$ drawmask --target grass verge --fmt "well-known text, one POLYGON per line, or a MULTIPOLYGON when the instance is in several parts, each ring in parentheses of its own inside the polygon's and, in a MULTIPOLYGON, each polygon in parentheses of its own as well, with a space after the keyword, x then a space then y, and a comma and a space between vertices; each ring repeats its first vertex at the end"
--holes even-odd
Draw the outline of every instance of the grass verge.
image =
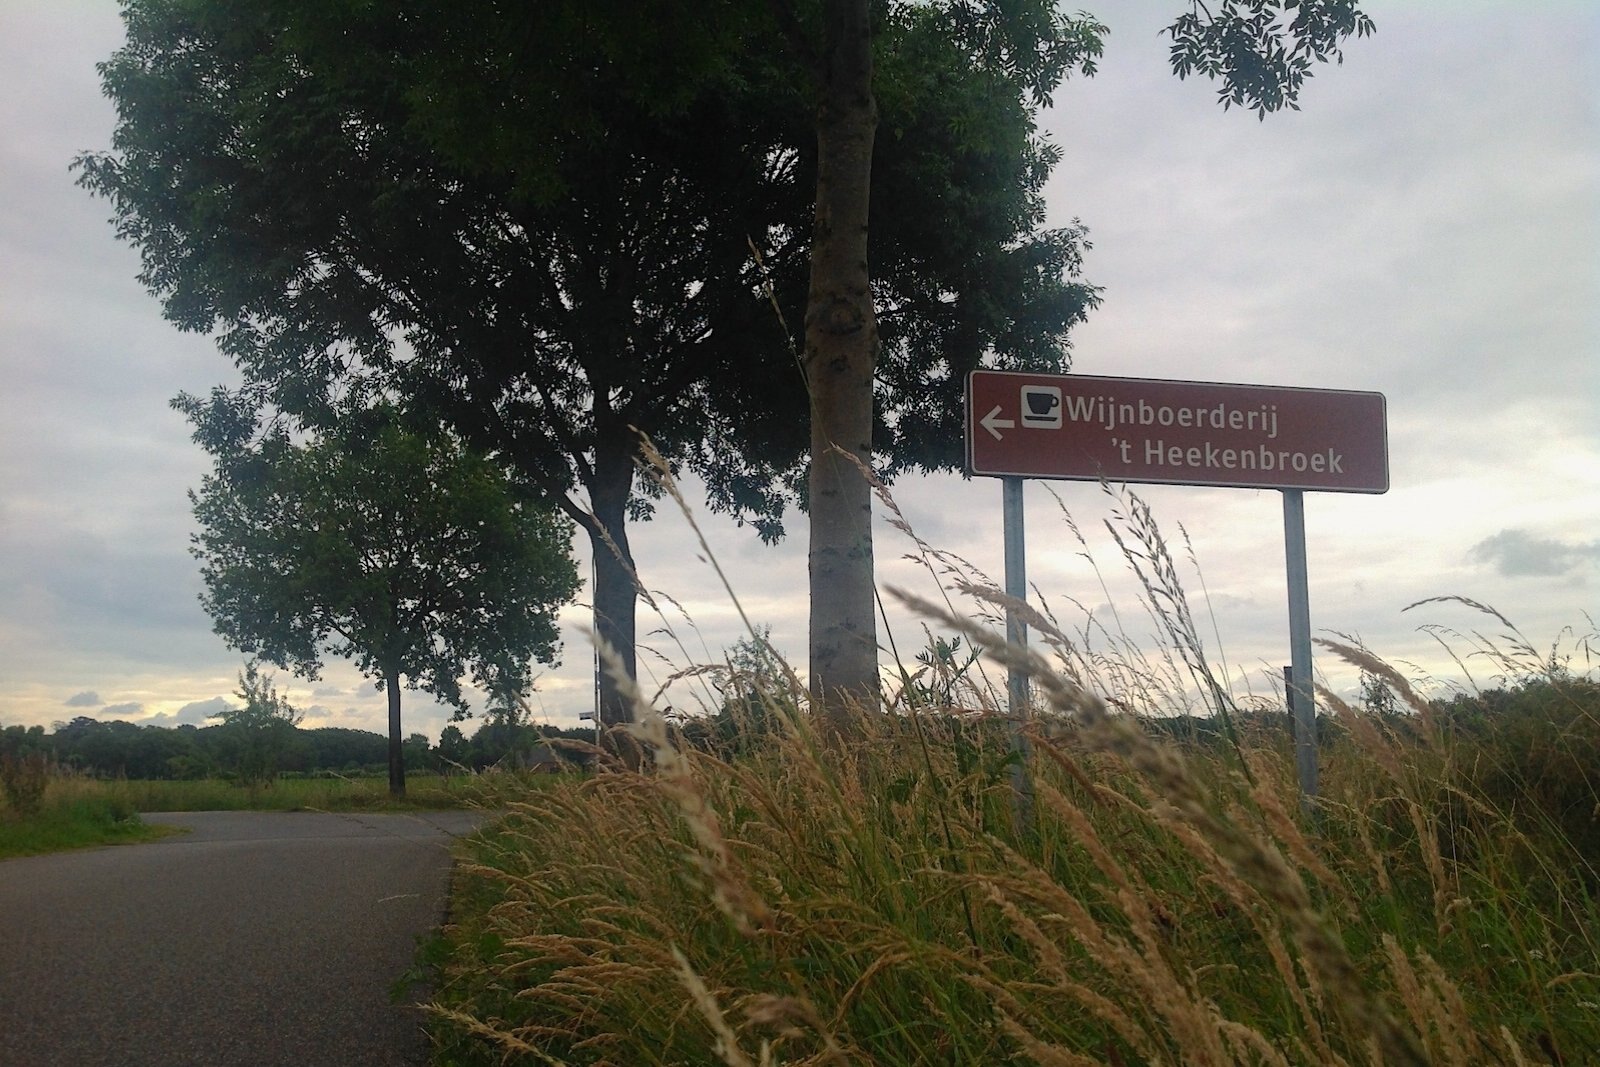
POLYGON ((0 814, 0 859, 42 854, 112 844, 130 844, 157 839, 179 831, 171 828, 144 824, 135 811, 108 798, 80 797, 53 801, 47 794, 46 801, 37 812, 22 816, 8 812, 0 814))
POLYGON ((735 760, 672 746, 664 731, 647 742, 656 766, 564 783, 513 804, 511 817, 475 842, 458 878, 455 924, 435 947, 437 1063, 709 1064, 1576 1063, 1600 1045, 1600 910, 1595 863, 1545 821, 1490 806, 1439 735, 1404 736, 1359 718, 1326 751, 1325 792, 1315 818, 1299 810, 1292 761, 1274 744, 1200 745, 1158 736, 1063 687, 1050 692, 1074 714, 1030 735, 1031 824, 1013 820, 1005 733, 995 722, 926 714, 863 718, 849 747, 832 749, 797 720, 785 735, 735 760))
MULTIPOLYGON (((1031 677, 1036 704, 1020 750, 990 697, 960 684, 971 666, 948 640, 911 672, 891 713, 860 714, 842 741, 818 734, 791 674, 742 689, 740 733, 677 727, 639 695, 631 737, 641 756, 510 802, 508 816, 464 847, 451 923, 426 953, 434 974, 431 1030, 440 1067, 498 1064, 1200 1065, 1582 1063, 1600 1043, 1600 859, 1577 829, 1600 814, 1600 797, 1589 778, 1505 778, 1518 761, 1498 727, 1468 732, 1377 660, 1354 646, 1329 646, 1394 688, 1403 706, 1382 716, 1322 694, 1334 717, 1322 740, 1322 795, 1302 807, 1281 711, 1238 709, 1211 674, 1153 523, 1135 512, 1143 579, 1173 644, 1151 672, 1116 643, 1092 653, 1036 611, 1029 621, 1054 659, 1009 646, 944 606, 912 601, 932 624, 1031 677), (1184 701, 1182 679, 1211 703, 1221 728, 1184 730, 1136 709, 1184 701)), ((1562 717, 1536 720, 1537 740, 1519 751, 1587 753, 1600 738, 1597 687, 1547 671, 1562 717)))
POLYGON ((102 845, 148 841, 180 831, 142 823, 140 812, 257 811, 403 812, 495 806, 509 788, 523 796, 541 787, 535 777, 499 772, 487 776, 411 776, 405 798, 397 800, 388 795, 387 778, 281 779, 269 786, 248 788, 222 780, 176 781, 105 780, 48 776, 34 810, 24 814, 9 806, 0 806, 0 859, 102 845))

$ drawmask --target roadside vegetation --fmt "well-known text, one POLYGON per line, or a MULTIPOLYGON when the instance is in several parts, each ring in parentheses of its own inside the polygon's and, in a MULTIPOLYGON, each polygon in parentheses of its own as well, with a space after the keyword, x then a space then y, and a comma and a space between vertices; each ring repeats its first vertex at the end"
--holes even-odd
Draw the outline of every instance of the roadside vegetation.
MULTIPOLYGON (((437 1064, 1387 1064, 1580 1063, 1600 1045, 1600 697, 1586 636, 1540 652, 1487 606, 1460 602, 1494 623, 1491 633, 1452 633, 1465 667, 1496 680, 1448 697, 1430 697, 1355 642, 1326 642, 1366 679, 1357 702, 1322 692, 1321 797, 1302 807, 1284 712, 1269 699, 1235 700, 1208 669, 1173 563, 1147 510, 1122 512, 1123 547, 1167 640, 1151 656, 1095 624, 1072 634, 1035 613, 1035 653, 1019 655, 966 616, 990 617, 1003 598, 974 580, 970 610, 913 601, 929 622, 929 646, 906 665, 890 714, 856 714, 845 744, 819 732, 802 688, 757 634, 720 667, 686 668, 674 682, 716 681, 703 716, 665 718, 635 692, 638 720, 603 774, 564 778, 509 804, 510 816, 464 846, 451 924, 424 952, 438 998, 430 1007, 437 1064), (994 662, 1020 664, 1031 676, 1035 706, 1019 757, 994 679, 994 662)), ((948 586, 965 564, 931 554, 948 586)))
POLYGON ((52 786, 47 759, 38 753, 20 757, 9 753, 0 753, 0 859, 113 843, 132 843, 166 835, 167 829, 144 825, 125 802, 112 796, 66 795, 52 786))
POLYGON ((743 752, 696 748, 657 717, 640 727, 654 766, 565 780, 518 801, 495 831, 472 843, 457 882, 455 922, 430 952, 439 979, 434 1028, 440 1064, 537 1063, 1576 1063, 1600 1045, 1600 864, 1590 750, 1600 738, 1600 689, 1587 679, 1542 677, 1445 707, 1423 701, 1387 717, 1338 703, 1322 747, 1323 793, 1313 818, 1300 810, 1290 747, 1252 715, 1235 722, 1236 736, 1180 734, 1107 711, 1101 702, 1034 665, 1051 713, 1029 729, 1032 820, 1015 822, 1008 737, 999 718, 932 708, 858 719, 848 751, 828 746, 780 687, 767 691, 776 728, 741 739, 743 752), (1498 703, 1496 723, 1475 718, 1498 703))

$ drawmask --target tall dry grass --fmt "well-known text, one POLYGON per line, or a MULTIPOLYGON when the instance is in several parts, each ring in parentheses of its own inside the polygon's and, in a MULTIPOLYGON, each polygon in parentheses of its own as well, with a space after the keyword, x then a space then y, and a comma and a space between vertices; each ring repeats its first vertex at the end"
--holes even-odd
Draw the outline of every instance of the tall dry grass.
MULTIPOLYGON (((850 744, 832 744, 812 727, 799 686, 781 669, 738 690, 755 696, 722 709, 740 720, 739 741, 670 723, 637 691, 634 742, 643 756, 513 801, 509 817, 476 844, 459 874, 453 924, 431 951, 439 997, 431 1007, 440 1064, 1388 1064, 1581 1063, 1600 1047, 1600 953, 1595 861, 1552 825, 1493 802, 1461 759, 1466 751, 1430 702, 1358 647, 1331 648, 1394 685, 1409 713, 1381 720, 1325 694, 1341 725, 1323 745, 1323 794, 1310 811, 1301 805, 1289 746, 1236 706, 1209 669, 1160 535, 1147 511, 1133 517, 1149 590, 1185 631, 1152 669, 1111 636, 1096 650, 1036 612, 1041 652, 1012 647, 952 605, 904 597, 936 629, 963 639, 901 673, 909 683, 891 714, 861 713, 850 744), (1037 705, 1020 750, 974 668, 954 648, 981 648, 996 673, 1017 666, 1030 675, 1037 705), (1129 709, 1175 679, 1198 685, 1227 731, 1176 733, 1129 709), (1031 817, 1017 820, 1014 767, 1022 760, 1031 817), (1094 675, 1110 663, 1118 682, 1094 675)), ((1004 599, 963 572, 982 617, 1004 599)), ((943 585, 964 565, 928 552, 943 585)))

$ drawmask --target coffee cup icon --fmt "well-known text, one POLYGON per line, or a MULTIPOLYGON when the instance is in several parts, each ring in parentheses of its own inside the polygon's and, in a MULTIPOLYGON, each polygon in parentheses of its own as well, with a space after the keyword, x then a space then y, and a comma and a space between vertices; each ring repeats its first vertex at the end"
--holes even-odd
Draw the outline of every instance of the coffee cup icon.
POLYGON ((1062 422, 1060 409, 1061 403, 1061 389, 1055 386, 1024 386, 1021 390, 1022 412, 1023 422, 1028 425, 1042 428, 1059 427, 1062 422))

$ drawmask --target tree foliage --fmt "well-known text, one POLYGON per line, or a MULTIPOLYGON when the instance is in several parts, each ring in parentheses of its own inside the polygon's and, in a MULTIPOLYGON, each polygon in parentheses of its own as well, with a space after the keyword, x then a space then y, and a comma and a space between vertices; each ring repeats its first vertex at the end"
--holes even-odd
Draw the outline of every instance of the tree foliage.
MULTIPOLYGON (((9 726, 0 731, 0 755, 20 759, 40 757, 63 769, 95 777, 146 780, 197 779, 227 774, 242 782, 237 765, 240 748, 236 728, 249 724, 276 728, 273 721, 245 713, 245 709, 230 708, 211 725, 167 727, 83 716, 55 724, 52 733, 39 726, 9 726)), ((274 765, 279 774, 328 772, 354 774, 381 772, 386 768, 387 744, 384 735, 364 730, 336 727, 305 728, 296 725, 282 733, 282 744, 274 753, 274 765)))
MULTIPOLYGON (((101 70, 120 115, 111 153, 80 158, 84 184, 113 200, 118 234, 141 249, 144 281, 181 328, 215 332, 222 348, 279 409, 313 426, 327 425, 340 390, 386 389, 502 459, 589 533, 596 563, 596 630, 632 660, 635 580, 625 523, 648 513, 634 471, 646 433, 669 464, 703 480, 712 506, 776 539, 787 507, 805 497, 810 405, 805 378, 785 329, 805 322, 817 151, 809 54, 817 50, 820 4, 653 2, 441 5, 414 0, 378 5, 301 0, 129 0, 127 44, 101 70)), ((982 4, 892 2, 875 5, 883 136, 874 155, 874 282, 881 349, 870 456, 885 473, 958 464, 961 380, 980 360, 1065 370, 1067 331, 1094 299, 1076 278, 1080 231, 1043 229, 1042 186, 1056 153, 1035 130, 1032 105, 1098 44, 1089 23, 1040 13, 1016 21, 982 4)))
POLYGON ((217 468, 191 497, 201 528, 193 540, 206 588, 201 599, 227 644, 308 678, 318 677, 325 653, 347 658, 389 692, 391 787, 404 791, 399 685, 402 679, 464 712, 470 707, 462 683, 466 677, 493 696, 510 699, 529 690, 533 661, 552 663, 559 647, 555 611, 577 591, 577 575, 567 550, 572 527, 561 517, 519 495, 497 466, 446 437, 424 436, 405 428, 386 405, 347 414, 328 432, 297 443, 282 426, 262 430, 245 403, 219 390, 208 403, 187 396, 177 401, 196 424, 196 438, 217 456, 217 468))
POLYGON ((1167 31, 1171 38, 1170 57, 1172 69, 1181 80, 1197 73, 1218 81, 1218 100, 1226 108, 1236 105, 1255 110, 1259 118, 1284 107, 1299 110, 1296 100, 1305 80, 1312 75, 1314 62, 1343 61, 1342 42, 1353 34, 1361 38, 1374 32, 1374 22, 1359 10, 1356 0, 1217 0, 1215 10, 1200 0, 1192 0, 1190 11, 1179 16, 1167 31))
MULTIPOLYGON (((328 427, 345 393, 394 395, 500 459, 587 532, 595 562, 595 628, 632 670, 636 575, 626 524, 648 514, 651 486, 636 479, 645 434, 668 464, 700 476, 712 504, 771 539, 782 535, 786 508, 816 495, 813 458, 835 448, 882 473, 953 468, 960 462, 961 387, 975 365, 1065 371, 1068 332, 1096 299, 1077 279, 1082 230, 1046 228, 1042 188, 1061 151, 1038 133, 1034 116, 1072 70, 1092 71, 1105 27, 1040 0, 999 5, 968 0, 618 0, 614 3, 393 0, 126 0, 127 44, 100 68, 119 115, 111 153, 80 157, 83 184, 113 201, 117 232, 142 252, 144 281, 181 328, 216 334, 223 350, 278 409, 310 427, 328 427), (836 258, 870 262, 851 301, 869 307, 877 336, 838 311, 812 267, 817 235, 854 229, 818 227, 823 105, 841 48, 869 58, 870 167, 854 166, 848 181, 870 217, 870 248, 836 258), (831 322, 851 353, 837 393, 816 394, 837 359, 813 341, 831 322), (789 332, 804 327, 809 341, 799 361, 789 332)), ((1290 105, 1314 62, 1339 58, 1339 42, 1372 29, 1352 0, 1198 0, 1170 26, 1174 71, 1220 78, 1222 101, 1265 111, 1290 105)), ((824 547, 862 562, 847 577, 856 643, 871 652, 870 527, 861 527, 865 480, 829 465, 852 493, 824 547)), ((626 715, 614 685, 602 687, 603 718, 626 715)))

